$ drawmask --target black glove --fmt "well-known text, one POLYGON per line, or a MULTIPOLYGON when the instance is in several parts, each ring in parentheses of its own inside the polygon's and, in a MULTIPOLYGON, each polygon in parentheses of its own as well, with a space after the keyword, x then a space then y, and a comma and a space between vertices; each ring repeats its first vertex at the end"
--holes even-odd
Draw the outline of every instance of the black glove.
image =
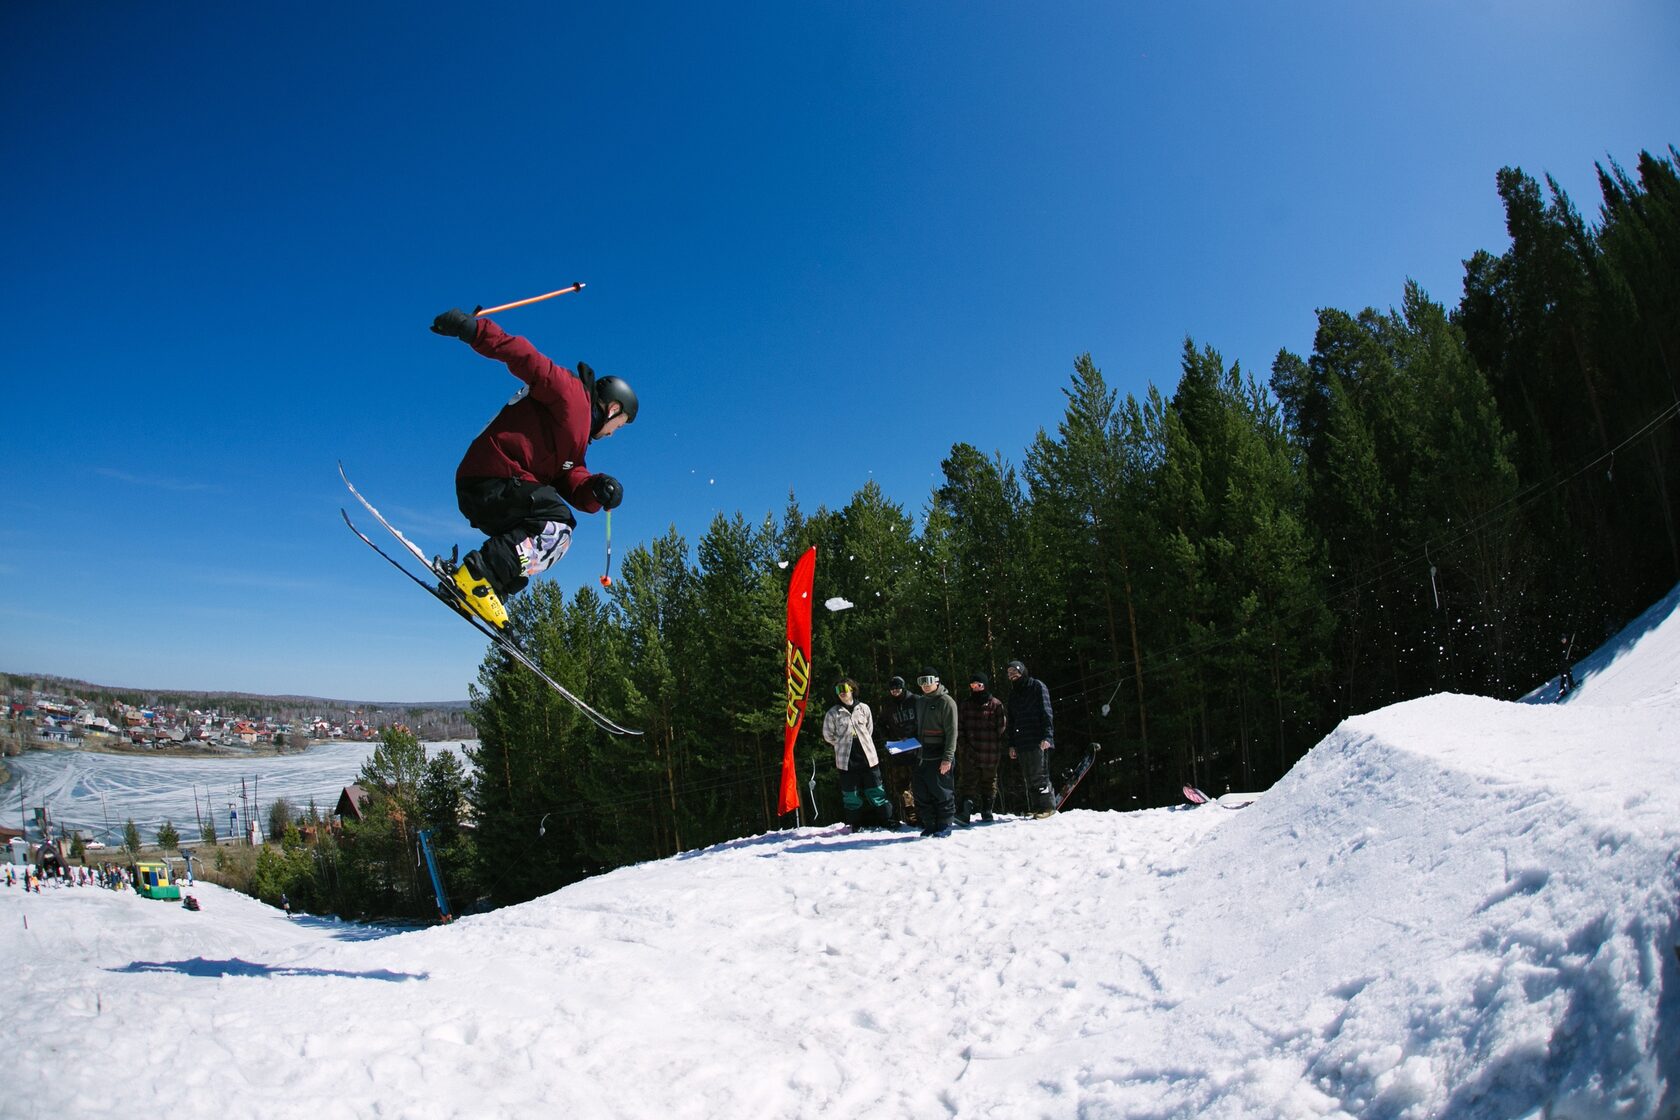
POLYGON ((436 334, 458 338, 470 344, 475 341, 477 332, 477 319, 460 309, 452 309, 437 316, 430 327, 431 331, 436 334))
POLYGON ((592 490, 604 510, 616 509, 621 503, 623 495, 623 486, 615 477, 605 474, 596 474, 591 480, 592 490))

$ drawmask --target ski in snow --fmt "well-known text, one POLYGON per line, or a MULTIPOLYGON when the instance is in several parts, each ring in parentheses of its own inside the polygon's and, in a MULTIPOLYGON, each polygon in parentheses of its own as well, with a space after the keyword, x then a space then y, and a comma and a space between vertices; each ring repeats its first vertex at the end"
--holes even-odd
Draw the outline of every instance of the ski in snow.
POLYGON ((622 726, 593 707, 549 676, 518 643, 472 613, 447 577, 439 572, 423 551, 385 518, 351 483, 340 462, 339 473, 349 491, 366 510, 409 551, 438 582, 424 580, 387 552, 358 528, 347 512, 340 509, 345 523, 360 540, 435 599, 486 637, 507 655, 525 667, 598 726, 614 735, 641 736, 641 731, 622 726))

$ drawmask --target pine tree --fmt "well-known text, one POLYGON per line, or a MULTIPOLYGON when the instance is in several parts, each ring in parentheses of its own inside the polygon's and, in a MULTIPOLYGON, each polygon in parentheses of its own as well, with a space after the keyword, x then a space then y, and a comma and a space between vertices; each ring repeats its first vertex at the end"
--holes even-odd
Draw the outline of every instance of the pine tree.
POLYGON ((694 572, 689 565, 687 544, 673 528, 646 548, 638 547, 627 556, 613 597, 624 621, 630 694, 640 699, 633 709, 639 713, 659 791, 652 804, 653 841, 660 856, 683 851, 692 832, 689 812, 679 792, 691 773, 687 745, 703 733, 693 708, 681 701, 690 693, 696 665, 692 651, 695 631, 694 572))
POLYGON ((1154 804, 1143 630, 1148 611, 1141 603, 1140 564, 1149 565, 1153 550, 1144 519, 1150 477, 1135 398, 1122 406, 1088 353, 1076 360, 1065 413, 1053 437, 1041 430, 1027 458, 1030 532, 1052 562, 1033 579, 1050 583, 1050 593, 1063 607, 1068 649, 1077 659, 1076 679, 1086 686, 1078 695, 1088 723, 1105 720, 1098 733, 1114 757, 1131 750, 1137 756, 1136 789, 1116 793, 1154 804), (1114 715, 1109 724, 1102 708, 1114 715))
POLYGON ((1402 452, 1388 468, 1396 493, 1401 536, 1418 591, 1405 625, 1416 638, 1408 659, 1420 685, 1503 694, 1516 683, 1506 663, 1510 634, 1521 625, 1521 597, 1528 580, 1522 561, 1522 528, 1512 504, 1518 491, 1512 439, 1503 427, 1490 388, 1444 309, 1408 282, 1400 313, 1390 317, 1403 428, 1402 452), (1425 563, 1430 570, 1427 597, 1421 577, 1425 563))
POLYGON ((948 572, 951 593, 960 609, 951 610, 942 673, 954 682, 984 666, 993 674, 1013 655, 1006 651, 1026 640, 1036 618, 1032 596, 1023 575, 1022 509, 1026 503, 1014 471, 998 454, 988 459, 970 444, 956 444, 942 464, 944 481, 933 497, 949 516, 951 549, 948 572))
MULTIPOLYGON (((424 751, 411 731, 398 725, 382 731, 378 745, 363 765, 356 782, 370 794, 360 822, 347 822, 340 870, 347 894, 366 914, 416 916, 427 913, 417 868, 417 831, 424 826, 419 809, 419 792, 426 765, 424 751)), ((283 877, 286 870, 276 867, 273 875, 283 877)))
POLYGON ((453 750, 441 750, 426 762, 417 793, 419 815, 425 826, 446 836, 453 836, 460 828, 460 812, 466 789, 466 776, 460 760, 453 750))

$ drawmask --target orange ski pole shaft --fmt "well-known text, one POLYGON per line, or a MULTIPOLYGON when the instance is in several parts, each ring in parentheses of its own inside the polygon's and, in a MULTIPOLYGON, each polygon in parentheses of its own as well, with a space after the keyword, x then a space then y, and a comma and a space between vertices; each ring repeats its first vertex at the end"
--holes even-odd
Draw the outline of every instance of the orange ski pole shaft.
POLYGON ((541 295, 500 305, 495 307, 479 309, 475 311, 475 318, 479 318, 495 313, 525 306, 546 300, 560 295, 582 290, 585 286, 585 282, 577 282, 567 287, 541 295))

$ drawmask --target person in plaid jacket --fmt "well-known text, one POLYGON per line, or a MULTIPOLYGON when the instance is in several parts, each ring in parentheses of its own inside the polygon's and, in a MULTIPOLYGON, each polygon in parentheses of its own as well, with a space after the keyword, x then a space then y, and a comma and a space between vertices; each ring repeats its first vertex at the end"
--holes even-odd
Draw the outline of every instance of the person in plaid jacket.
POLYGON ((988 674, 976 673, 971 677, 967 693, 959 700, 959 732, 957 761, 959 824, 966 826, 971 823, 972 814, 978 809, 983 821, 993 821, 998 793, 998 768, 1007 745, 1005 737, 1007 718, 1004 703, 990 691, 988 674))
POLYGON ((823 738, 833 749, 842 797, 842 814, 844 822, 853 827, 888 827, 892 822, 892 813, 882 786, 878 753, 873 740, 874 729, 872 712, 868 704, 858 699, 856 681, 848 677, 837 682, 836 693, 839 703, 826 711, 823 723, 823 738))

